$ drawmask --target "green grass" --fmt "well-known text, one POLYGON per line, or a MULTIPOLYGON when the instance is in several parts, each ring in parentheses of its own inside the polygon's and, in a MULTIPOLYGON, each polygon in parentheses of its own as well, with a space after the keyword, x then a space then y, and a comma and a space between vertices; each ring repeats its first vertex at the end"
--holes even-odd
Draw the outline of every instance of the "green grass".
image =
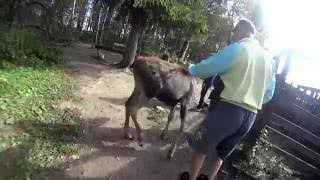
POLYGON ((240 168, 247 173, 248 173, 257 177, 269 176, 272 179, 291 179, 292 172, 289 168, 285 163, 285 159, 278 155, 276 151, 274 151, 273 146, 270 142, 270 141, 267 135, 267 129, 264 128, 260 137, 253 148, 253 149, 250 150, 248 158, 240 163, 240 168))
POLYGON ((22 179, 27 176, 32 179, 40 178, 39 174, 42 169, 48 168, 61 159, 61 157, 75 154, 77 150, 76 144, 81 143, 82 131, 81 121, 76 111, 68 110, 62 110, 58 108, 59 100, 69 98, 72 96, 67 78, 62 67, 57 67, 44 69, 22 68, 15 68, 11 70, 0 70, 0 123, 3 128, 11 127, 14 131, 12 135, 8 136, 4 134, 1 139, 4 143, 9 144, 11 149, 15 152, 13 158, 17 159, 15 166, 16 171, 13 179, 22 179))
POLYGON ((0 70, 0 123, 3 128, 12 128, 14 132, 9 136, 2 134, 0 140, 4 143, 9 144, 11 149, 14 151, 13 158, 16 159, 15 166, 16 171, 13 179, 22 179, 27 176, 32 179, 40 178, 39 174, 42 170, 50 167, 62 157, 75 154, 77 150, 76 144, 80 144, 82 136, 82 129, 81 121, 77 112, 69 109, 63 110, 58 108, 59 100, 72 97, 69 84, 63 69, 60 65, 59 67, 45 69, 21 68, 15 68, 11 70, 0 70))
POLYGON ((6 148, 1 151, 0 146, 0 158, 9 158, 10 162, 8 171, 12 170, 7 179, 44 179, 46 171, 77 153, 82 142, 83 138, 83 126, 79 115, 76 110, 67 109, 63 110, 58 107, 61 100, 66 100, 74 97, 71 90, 70 81, 64 70, 63 60, 59 52, 52 48, 48 48, 39 44, 37 40, 33 41, 26 37, 37 37, 28 33, 21 33, 18 31, 0 33, 0 38, 5 39, 8 43, 0 42, 1 49, 0 54, 0 144, 5 144, 6 148), (35 43, 33 46, 27 46, 31 43, 35 43), (7 153, 10 157, 6 157, 7 153))
POLYGON ((0 110, 1 112, 0 117, 1 123, 6 124, 11 124, 23 119, 36 118, 43 120, 49 112, 56 108, 57 104, 57 100, 63 96, 67 95, 67 91, 66 80, 63 69, 56 68, 52 68, 48 69, 38 70, 30 68, 17 68, 13 70, 4 70, 0 72, 0 110))

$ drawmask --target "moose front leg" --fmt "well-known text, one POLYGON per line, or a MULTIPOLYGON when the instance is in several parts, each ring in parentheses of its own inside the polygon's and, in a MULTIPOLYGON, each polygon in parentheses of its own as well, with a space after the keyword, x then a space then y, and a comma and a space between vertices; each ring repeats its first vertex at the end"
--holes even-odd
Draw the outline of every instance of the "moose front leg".
POLYGON ((133 92, 132 94, 127 101, 125 105, 126 107, 126 116, 124 130, 124 134, 125 138, 132 140, 133 138, 130 133, 129 130, 129 119, 131 115, 131 117, 134 123, 136 130, 138 142, 141 147, 142 145, 142 141, 141 128, 138 122, 137 117, 138 110, 144 105, 146 104, 149 99, 149 98, 145 96, 144 92, 140 89, 136 87, 133 92))
POLYGON ((176 106, 172 106, 174 107, 171 107, 167 122, 165 127, 162 132, 160 136, 160 137, 163 141, 165 138, 165 134, 167 133, 169 125, 170 125, 170 123, 172 120, 174 116, 175 111, 176 107, 175 109, 176 106))
POLYGON ((187 133, 181 132, 180 132, 178 136, 178 137, 169 150, 167 154, 167 159, 170 160, 171 160, 178 146, 180 141, 185 138, 186 134, 187 133))

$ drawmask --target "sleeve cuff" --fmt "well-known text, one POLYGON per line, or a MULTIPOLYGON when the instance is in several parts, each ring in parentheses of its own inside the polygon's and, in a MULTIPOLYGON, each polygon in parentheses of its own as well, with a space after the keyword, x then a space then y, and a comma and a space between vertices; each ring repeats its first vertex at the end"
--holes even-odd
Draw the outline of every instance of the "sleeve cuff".
POLYGON ((195 75, 195 68, 194 70, 195 65, 193 64, 189 64, 189 67, 188 68, 189 74, 194 75, 195 75))

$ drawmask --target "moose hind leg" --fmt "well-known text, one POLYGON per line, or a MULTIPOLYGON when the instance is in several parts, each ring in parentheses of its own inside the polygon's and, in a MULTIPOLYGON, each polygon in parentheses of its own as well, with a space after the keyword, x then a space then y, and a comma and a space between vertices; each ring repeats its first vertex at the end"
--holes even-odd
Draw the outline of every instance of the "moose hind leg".
POLYGON ((167 133, 169 125, 170 125, 170 123, 172 120, 174 116, 175 110, 176 105, 172 107, 171 106, 170 112, 168 116, 168 119, 164 129, 163 130, 160 136, 160 137, 163 141, 165 138, 165 134, 167 133))
POLYGON ((184 124, 186 119, 187 109, 187 105, 184 101, 181 103, 180 116, 181 120, 180 131, 176 138, 176 139, 172 146, 169 150, 168 154, 167 155, 167 159, 170 160, 171 160, 175 152, 178 147, 180 142, 185 138, 186 134, 184 131, 184 124))
POLYGON ((124 132, 124 137, 129 140, 133 140, 133 138, 131 134, 129 129, 130 127, 130 118, 132 111, 133 108, 134 110, 134 106, 133 99, 136 99, 135 95, 136 96, 138 96, 138 92, 137 92, 136 88, 135 88, 131 95, 128 99, 125 104, 125 120, 123 134, 124 132))
POLYGON ((181 103, 180 116, 181 121, 180 128, 180 133, 183 133, 185 125, 185 123, 187 112, 187 107, 186 103, 181 103))
MULTIPOLYGON (((124 131, 124 138, 129 140, 133 140, 134 139, 130 132, 129 128, 131 112, 131 107, 129 107, 129 104, 128 106, 126 102, 125 118, 124 129, 123 133, 124 131)), ((129 98, 127 102, 131 99, 129 98)))

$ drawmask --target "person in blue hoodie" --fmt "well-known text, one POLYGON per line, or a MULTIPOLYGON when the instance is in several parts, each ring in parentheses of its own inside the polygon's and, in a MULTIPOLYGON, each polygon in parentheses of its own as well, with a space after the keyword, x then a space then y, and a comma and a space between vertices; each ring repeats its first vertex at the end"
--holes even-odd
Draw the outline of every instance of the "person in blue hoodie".
POLYGON ((248 20, 243 19, 238 22, 232 33, 231 40, 231 44, 227 46, 216 54, 197 64, 191 64, 188 70, 191 75, 199 77, 203 79, 211 77, 218 73, 224 85, 220 97, 220 101, 218 101, 215 108, 208 113, 198 129, 188 140, 189 146, 193 149, 190 177, 188 172, 181 173, 180 180, 191 180, 208 179, 213 180, 225 159, 229 156, 243 137, 247 134, 254 122, 257 111, 261 109, 263 104, 267 102, 272 98, 275 87, 275 67, 272 60, 256 40, 254 39, 255 29, 254 25, 248 20), (208 155, 213 156, 213 160, 211 169, 208 175, 200 175, 198 178, 198 174, 205 160, 208 155))

